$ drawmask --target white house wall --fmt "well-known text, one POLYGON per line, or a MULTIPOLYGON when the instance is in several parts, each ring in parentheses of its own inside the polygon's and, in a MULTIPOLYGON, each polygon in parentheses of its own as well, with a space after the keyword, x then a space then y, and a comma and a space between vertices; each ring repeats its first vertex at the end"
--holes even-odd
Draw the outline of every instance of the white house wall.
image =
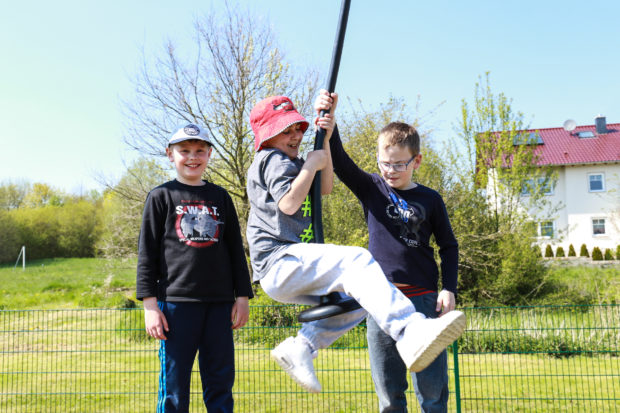
POLYGON ((620 164, 599 164, 582 166, 562 166, 557 169, 558 175, 553 194, 548 196, 553 206, 561 203, 564 207, 555 213, 554 220, 559 237, 555 239, 540 239, 538 244, 543 245, 550 244, 554 246, 554 252, 557 246, 562 246, 567 253, 570 243, 574 246, 578 255, 581 244, 585 244, 591 253, 593 247, 599 247, 603 252, 607 247, 614 251, 620 243, 620 164), (604 174, 605 192, 590 192, 588 175, 594 173, 600 173, 604 174), (592 219, 605 219, 605 235, 593 235, 592 219))

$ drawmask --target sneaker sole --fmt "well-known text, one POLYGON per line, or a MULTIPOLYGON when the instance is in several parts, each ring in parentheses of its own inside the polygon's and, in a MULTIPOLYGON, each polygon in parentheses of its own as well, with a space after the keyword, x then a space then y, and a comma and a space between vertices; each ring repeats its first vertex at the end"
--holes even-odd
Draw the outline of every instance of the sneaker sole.
POLYGON ((466 325, 466 317, 464 313, 460 313, 452 322, 445 326, 445 328, 424 348, 414 357, 414 360, 409 368, 410 372, 419 372, 423 370, 431 363, 432 363, 443 350, 461 336, 465 329, 466 325))
POLYGON ((317 389, 310 386, 305 383, 292 374, 292 369, 291 364, 286 361, 286 359, 278 355, 274 348, 270 353, 272 357, 288 375, 304 389, 309 392, 314 393, 321 393, 321 388, 317 389))

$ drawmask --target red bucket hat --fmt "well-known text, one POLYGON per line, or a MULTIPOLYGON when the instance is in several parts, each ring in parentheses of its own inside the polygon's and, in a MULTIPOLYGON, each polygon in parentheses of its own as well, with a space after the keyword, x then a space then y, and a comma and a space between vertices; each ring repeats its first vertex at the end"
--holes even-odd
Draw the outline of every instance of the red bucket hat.
POLYGON ((255 105, 250 114, 250 123, 255 136, 255 150, 258 151, 262 149, 262 145, 267 141, 280 133, 290 126, 296 123, 302 123, 301 128, 302 132, 306 131, 309 125, 305 118, 297 112, 292 102, 288 97, 282 96, 272 96, 262 100, 255 105))

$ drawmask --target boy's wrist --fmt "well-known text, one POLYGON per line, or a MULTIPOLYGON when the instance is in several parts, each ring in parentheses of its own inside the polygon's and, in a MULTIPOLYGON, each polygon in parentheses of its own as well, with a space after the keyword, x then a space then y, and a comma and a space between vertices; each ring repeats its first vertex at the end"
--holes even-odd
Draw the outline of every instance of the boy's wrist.
POLYGON ((159 308, 157 304, 157 298, 155 297, 144 297, 143 300, 143 304, 144 308, 148 310, 152 310, 158 308, 159 308))

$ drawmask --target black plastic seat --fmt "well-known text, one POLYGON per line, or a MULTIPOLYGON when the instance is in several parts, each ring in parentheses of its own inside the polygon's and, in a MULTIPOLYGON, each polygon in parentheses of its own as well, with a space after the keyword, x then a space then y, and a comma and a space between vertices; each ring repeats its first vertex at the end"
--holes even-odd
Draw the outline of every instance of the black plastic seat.
POLYGON ((355 299, 345 296, 344 298, 339 292, 333 292, 320 298, 320 303, 316 306, 307 309, 302 311, 298 314, 298 322, 308 322, 331 317, 348 312, 361 308, 360 304, 355 299))

